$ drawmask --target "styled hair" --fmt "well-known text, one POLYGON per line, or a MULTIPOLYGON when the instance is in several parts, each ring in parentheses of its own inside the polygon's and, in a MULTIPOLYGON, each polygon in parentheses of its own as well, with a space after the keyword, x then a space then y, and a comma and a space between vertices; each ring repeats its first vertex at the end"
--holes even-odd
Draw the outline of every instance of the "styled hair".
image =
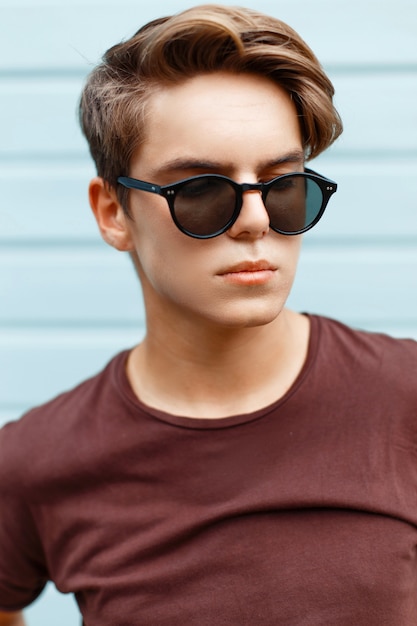
POLYGON ((89 75, 80 100, 80 121, 99 175, 112 187, 117 189, 120 201, 127 211, 126 190, 117 185, 117 177, 128 174, 132 156, 139 148, 145 137, 147 103, 152 93, 164 86, 173 85, 197 75, 219 71, 257 74, 271 79, 289 94, 297 109, 306 159, 314 158, 332 144, 342 131, 342 123, 333 103, 334 88, 313 52, 293 29, 282 21, 250 9, 217 5, 200 5, 172 16, 151 21, 129 39, 109 48, 101 62, 89 75))

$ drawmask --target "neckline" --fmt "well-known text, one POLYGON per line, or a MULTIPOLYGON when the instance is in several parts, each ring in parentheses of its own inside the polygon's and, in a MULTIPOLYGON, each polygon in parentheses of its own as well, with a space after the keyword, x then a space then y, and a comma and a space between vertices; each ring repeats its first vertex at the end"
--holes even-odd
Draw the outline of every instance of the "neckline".
POLYGON ((130 351, 123 351, 115 361, 114 376, 114 384, 118 392, 134 412, 170 425, 183 428, 197 430, 213 430, 234 427, 260 419, 287 403, 296 393, 307 377, 315 361, 318 349, 319 339, 321 330, 319 317, 315 315, 304 313, 310 319, 310 334, 306 359, 296 379, 285 394, 272 403, 250 413, 239 414, 216 418, 203 418, 185 417, 180 415, 170 414, 145 404, 136 396, 131 386, 126 373, 126 364, 130 351))

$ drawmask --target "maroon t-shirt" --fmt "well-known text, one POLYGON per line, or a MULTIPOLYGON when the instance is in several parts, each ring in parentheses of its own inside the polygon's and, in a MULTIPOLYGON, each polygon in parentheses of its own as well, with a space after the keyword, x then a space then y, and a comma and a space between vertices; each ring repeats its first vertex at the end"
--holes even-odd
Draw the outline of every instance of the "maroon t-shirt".
POLYGON ((304 368, 288 393, 272 405, 254 413, 218 419, 194 419, 171 416, 141 404, 130 389, 125 372, 126 352, 115 357, 102 373, 0 430, 0 609, 18 610, 32 601, 50 578, 62 592, 74 592, 87 626, 278 626, 415 626, 417 622, 417 342, 352 330, 334 321, 312 316, 310 347, 304 368))

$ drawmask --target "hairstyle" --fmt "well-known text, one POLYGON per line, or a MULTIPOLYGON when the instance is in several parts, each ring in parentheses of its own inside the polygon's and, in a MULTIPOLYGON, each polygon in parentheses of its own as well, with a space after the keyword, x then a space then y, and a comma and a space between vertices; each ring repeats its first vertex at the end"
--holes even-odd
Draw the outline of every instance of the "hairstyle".
POLYGON ((131 157, 139 148, 145 137, 147 103, 154 90, 180 82, 199 74, 220 71, 255 73, 271 79, 283 88, 292 98, 298 113, 306 159, 315 157, 332 144, 342 131, 342 123, 333 103, 334 88, 313 52, 293 29, 280 20, 249 9, 216 5, 200 5, 172 16, 151 21, 129 39, 114 46, 105 53, 101 63, 89 75, 80 100, 80 121, 99 175, 112 187, 118 190, 119 199, 127 212, 127 191, 116 183, 119 175, 128 175, 131 157))

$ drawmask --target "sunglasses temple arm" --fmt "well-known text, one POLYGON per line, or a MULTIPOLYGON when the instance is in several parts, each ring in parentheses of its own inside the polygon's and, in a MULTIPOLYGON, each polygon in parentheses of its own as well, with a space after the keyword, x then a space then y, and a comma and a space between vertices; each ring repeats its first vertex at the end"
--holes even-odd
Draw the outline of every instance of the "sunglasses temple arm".
POLYGON ((140 190, 145 191, 157 193, 161 193, 161 187, 157 185, 138 180, 133 178, 127 177, 119 177, 118 180, 119 183, 126 187, 140 190))

